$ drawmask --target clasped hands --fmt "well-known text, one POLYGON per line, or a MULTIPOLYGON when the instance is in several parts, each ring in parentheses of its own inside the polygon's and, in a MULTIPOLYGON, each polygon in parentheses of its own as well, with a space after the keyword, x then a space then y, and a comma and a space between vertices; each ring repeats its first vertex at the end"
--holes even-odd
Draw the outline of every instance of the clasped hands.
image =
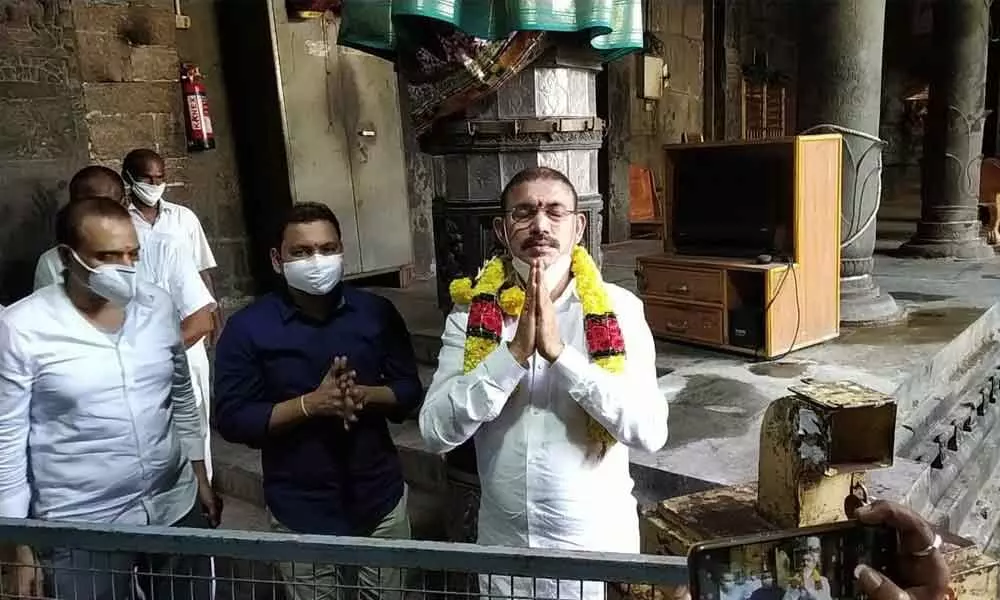
POLYGON ((343 419, 345 430, 350 428, 350 424, 358 420, 357 413, 364 409, 367 399, 367 387, 355 384, 356 372, 348 368, 347 357, 340 356, 335 358, 331 367, 320 384, 314 391, 302 396, 303 410, 306 416, 313 416, 336 417, 343 419))
POLYGON ((537 351, 542 358, 551 363, 558 359, 564 348, 564 344, 560 335, 551 293, 547 288, 542 277, 543 267, 541 259, 536 259, 532 262, 525 293, 525 300, 514 337, 508 344, 508 348, 517 361, 522 365, 537 351))

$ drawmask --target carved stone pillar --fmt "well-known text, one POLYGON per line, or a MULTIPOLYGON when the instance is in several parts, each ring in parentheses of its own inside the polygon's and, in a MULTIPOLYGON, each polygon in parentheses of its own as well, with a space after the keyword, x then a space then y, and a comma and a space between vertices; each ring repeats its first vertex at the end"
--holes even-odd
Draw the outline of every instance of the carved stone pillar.
POLYGON ((840 131, 844 134, 845 144, 841 231, 844 244, 841 250, 841 322, 846 325, 873 325, 894 321, 902 315, 894 299, 879 288, 873 278, 873 256, 876 232, 875 219, 881 188, 880 158, 882 145, 869 138, 878 136, 879 129, 883 39, 886 0, 813 0, 797 3, 801 48, 809 49, 799 53, 797 123, 800 132, 816 128, 818 132, 840 131), (868 135, 849 134, 845 129, 861 132, 868 135), (822 128, 825 124, 837 129, 822 128))
POLYGON ((978 200, 985 116, 985 94, 990 26, 990 3, 982 0, 947 0, 933 3, 932 62, 927 116, 925 122, 921 176, 921 217, 916 235, 899 250, 905 255, 932 258, 980 259, 994 256, 992 251, 981 238, 978 214, 978 200))
POLYGON ((434 207, 434 231, 439 305, 446 310, 451 306, 447 286, 457 277, 474 275, 486 259, 503 250, 493 231, 493 219, 503 214, 499 196, 506 182, 520 170, 534 166, 548 166, 565 173, 575 185, 580 198, 579 208, 587 214, 588 229, 583 242, 600 265, 601 213, 603 203, 598 188, 598 152, 602 144, 603 125, 596 116, 596 76, 601 67, 597 60, 560 47, 545 55, 503 86, 493 95, 467 110, 464 114, 437 124, 423 141, 425 150, 444 157, 445 175, 444 196, 436 199, 434 207))

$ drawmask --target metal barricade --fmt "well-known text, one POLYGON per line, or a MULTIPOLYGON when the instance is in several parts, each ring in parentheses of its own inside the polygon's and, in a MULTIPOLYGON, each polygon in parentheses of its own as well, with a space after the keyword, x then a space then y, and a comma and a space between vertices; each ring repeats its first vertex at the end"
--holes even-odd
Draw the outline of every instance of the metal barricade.
POLYGON ((18 591, 29 591, 28 597, 64 600, 207 600, 213 598, 221 600, 469 600, 473 598, 532 600, 668 600, 674 596, 676 586, 687 585, 686 560, 680 557, 492 547, 440 542, 339 537, 262 532, 56 523, 38 521, 0 519, 0 547, 10 549, 17 545, 31 547, 37 562, 32 566, 18 563, 26 555, 6 552, 0 559, 0 598, 18 598, 18 591), (40 584, 33 587, 26 584, 40 576, 40 584), (455 587, 456 573, 464 583, 455 587), (208 558, 214 557, 214 575, 208 558))

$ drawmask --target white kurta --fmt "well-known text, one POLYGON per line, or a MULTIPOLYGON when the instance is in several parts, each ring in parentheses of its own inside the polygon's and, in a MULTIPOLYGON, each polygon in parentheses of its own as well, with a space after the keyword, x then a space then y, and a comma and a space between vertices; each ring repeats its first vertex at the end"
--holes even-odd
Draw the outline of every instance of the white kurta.
MULTIPOLYGON (((628 446, 654 453, 666 444, 668 404, 657 383, 654 346, 641 303, 630 291, 605 283, 626 343, 626 372, 614 375, 589 361, 584 338, 582 306, 572 283, 554 305, 565 350, 551 366, 536 354, 526 367, 517 363, 504 342, 467 376, 462 373, 468 307, 455 308, 446 322, 439 364, 418 418, 423 438, 433 451, 447 453, 474 435, 482 494, 479 516, 479 544, 632 553, 639 552, 638 514, 629 467, 628 446), (586 456, 586 427, 588 414, 599 420, 618 441, 601 460, 586 456)), ((604 583, 499 577, 480 575, 481 593, 499 597, 603 599, 604 583)), ((517 322, 511 319, 504 323, 503 340, 513 339, 517 322)))

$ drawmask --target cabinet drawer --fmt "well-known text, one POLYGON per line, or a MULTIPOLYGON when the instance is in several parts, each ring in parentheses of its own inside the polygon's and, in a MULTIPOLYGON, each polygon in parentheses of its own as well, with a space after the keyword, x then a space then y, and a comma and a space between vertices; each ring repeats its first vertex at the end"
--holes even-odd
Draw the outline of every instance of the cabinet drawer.
POLYGON ((660 302, 653 299, 645 298, 645 316, 653 333, 664 336, 716 344, 724 344, 724 319, 722 310, 698 306, 660 302))
POLYGON ((641 278, 639 290, 642 295, 652 295, 683 300, 720 304, 724 303, 724 279, 722 270, 701 270, 678 268, 666 266, 646 264, 641 267, 641 278))

